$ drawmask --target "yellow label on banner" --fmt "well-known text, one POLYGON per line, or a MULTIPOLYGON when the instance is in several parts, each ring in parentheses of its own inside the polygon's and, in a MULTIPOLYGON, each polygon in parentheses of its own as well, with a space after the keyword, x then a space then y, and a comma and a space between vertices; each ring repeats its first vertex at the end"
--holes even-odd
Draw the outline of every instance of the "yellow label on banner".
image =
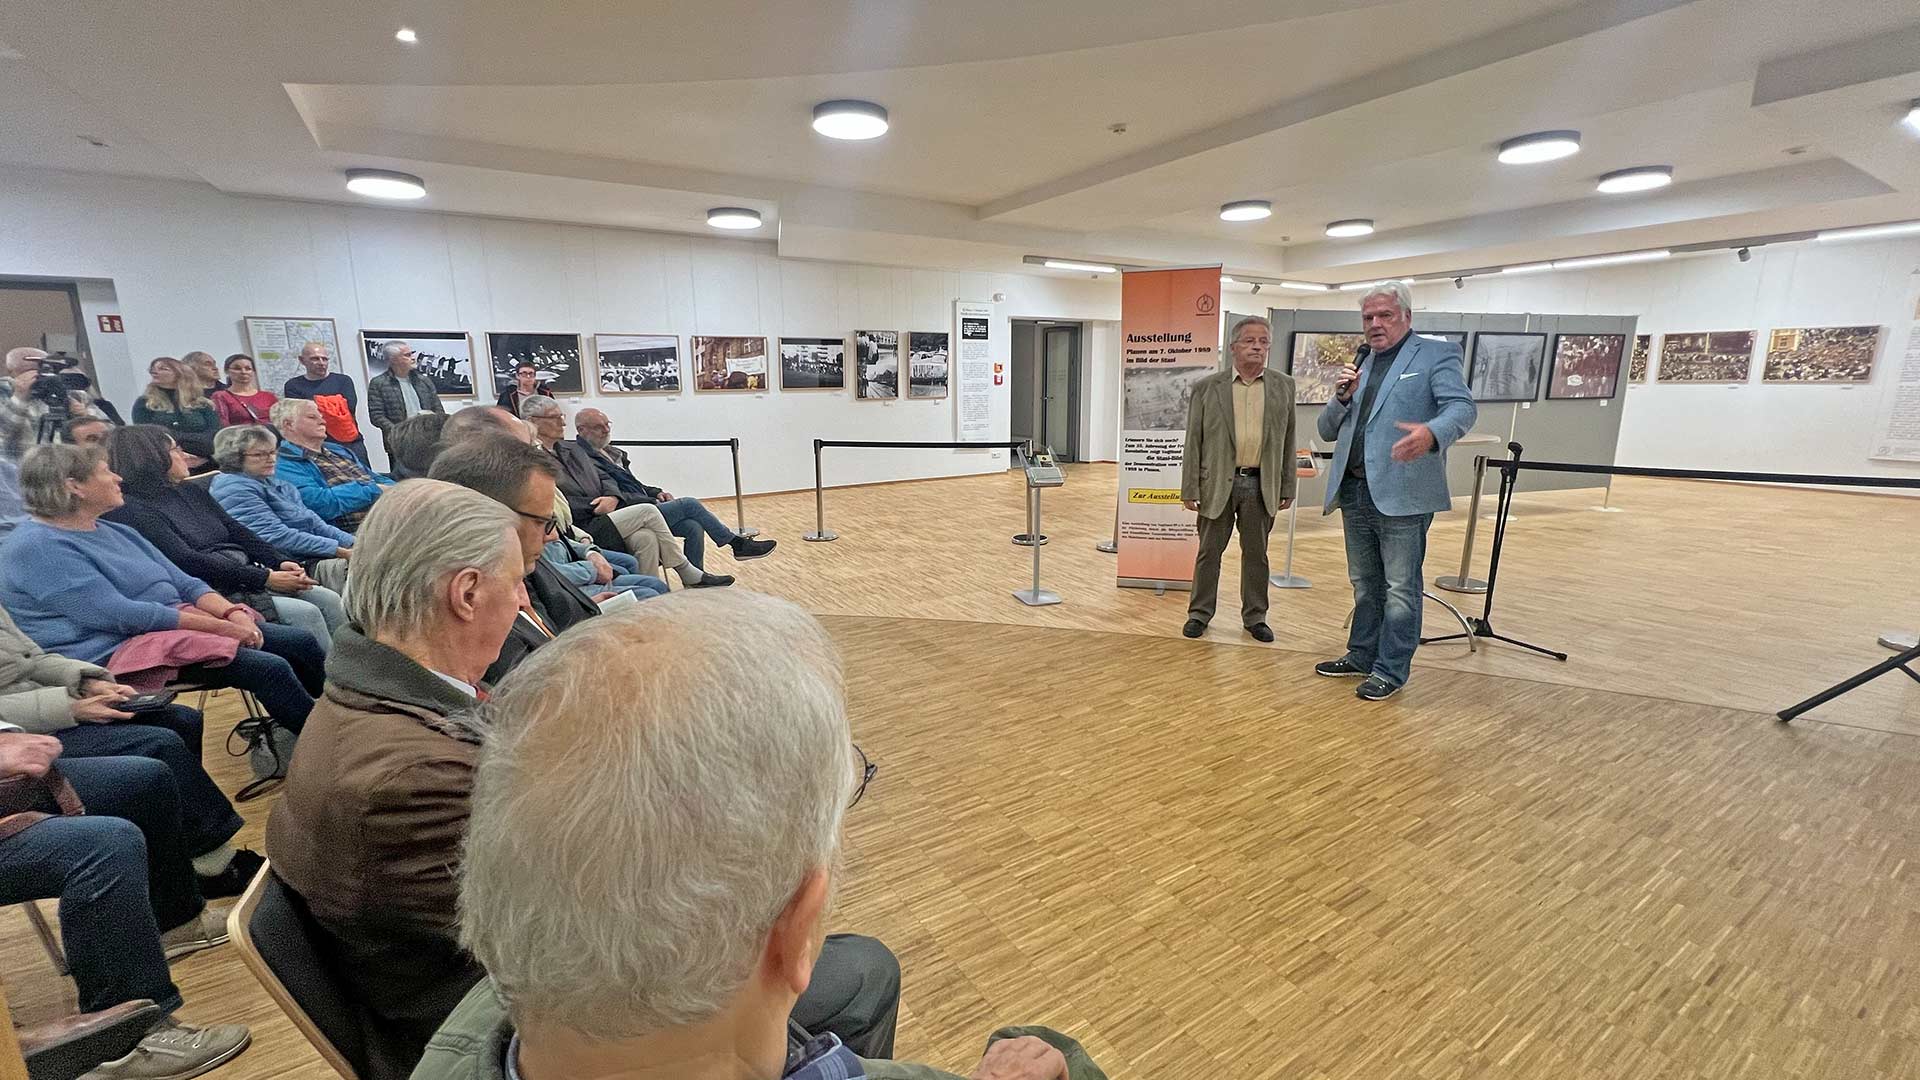
POLYGON ((1180 504, 1182 501, 1178 489, 1128 489, 1128 502, 1139 504, 1180 504))

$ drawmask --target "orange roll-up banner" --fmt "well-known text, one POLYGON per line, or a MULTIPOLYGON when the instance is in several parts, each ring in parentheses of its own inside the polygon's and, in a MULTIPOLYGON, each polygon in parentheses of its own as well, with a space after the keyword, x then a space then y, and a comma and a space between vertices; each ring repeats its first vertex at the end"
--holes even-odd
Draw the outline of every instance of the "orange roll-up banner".
POLYGON ((1195 382, 1219 368, 1221 266, 1182 269, 1127 271, 1123 276, 1121 332, 1122 417, 1118 501, 1118 586, 1189 588, 1197 549, 1195 516, 1181 505, 1180 490, 1188 406, 1195 382))

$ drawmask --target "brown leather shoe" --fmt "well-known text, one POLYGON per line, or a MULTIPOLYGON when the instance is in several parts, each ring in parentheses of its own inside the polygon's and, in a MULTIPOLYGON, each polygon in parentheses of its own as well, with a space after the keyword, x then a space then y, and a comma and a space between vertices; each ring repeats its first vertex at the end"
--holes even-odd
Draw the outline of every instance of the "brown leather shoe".
POLYGON ((127 1055, 163 1017, 163 1011, 151 1000, 139 999, 96 1012, 76 1014, 18 1029, 18 1035, 31 1080, 72 1080, 103 1063, 127 1055))

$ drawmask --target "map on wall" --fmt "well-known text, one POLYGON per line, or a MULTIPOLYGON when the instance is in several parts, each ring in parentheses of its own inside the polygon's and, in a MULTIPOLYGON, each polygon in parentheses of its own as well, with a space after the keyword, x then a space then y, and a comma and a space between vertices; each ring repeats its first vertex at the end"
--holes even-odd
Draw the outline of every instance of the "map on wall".
POLYGON ((1700 382, 1745 383, 1749 381, 1756 334, 1753 330, 1668 334, 1663 340, 1657 377, 1658 382, 1700 382))
POLYGON ((305 372, 297 359, 308 342, 318 342, 326 346, 333 361, 333 370, 343 370, 334 320, 330 318, 276 317, 248 317, 243 318, 250 354, 255 361, 257 383, 261 388, 278 394, 288 380, 305 372))
POLYGON ((1769 382, 1869 382, 1882 328, 1878 326, 1795 328, 1771 330, 1762 379, 1769 382))

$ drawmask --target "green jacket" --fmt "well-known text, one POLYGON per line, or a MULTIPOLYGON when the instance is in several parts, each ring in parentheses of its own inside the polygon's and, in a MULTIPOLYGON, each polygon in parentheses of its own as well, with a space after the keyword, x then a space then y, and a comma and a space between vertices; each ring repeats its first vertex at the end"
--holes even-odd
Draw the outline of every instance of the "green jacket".
MULTIPOLYGON (((504 1058, 514 1030, 488 979, 474 987, 433 1037, 410 1080, 507 1080, 504 1058)), ((1077 1041, 1043 1027, 1008 1027, 995 1032, 988 1042, 1029 1035, 1043 1039, 1060 1050, 1068 1061, 1070 1080, 1107 1080, 1104 1072, 1095 1065, 1077 1041)), ((874 1080, 962 1080, 957 1075, 929 1066, 899 1062, 862 1059, 866 1076, 874 1080)))

